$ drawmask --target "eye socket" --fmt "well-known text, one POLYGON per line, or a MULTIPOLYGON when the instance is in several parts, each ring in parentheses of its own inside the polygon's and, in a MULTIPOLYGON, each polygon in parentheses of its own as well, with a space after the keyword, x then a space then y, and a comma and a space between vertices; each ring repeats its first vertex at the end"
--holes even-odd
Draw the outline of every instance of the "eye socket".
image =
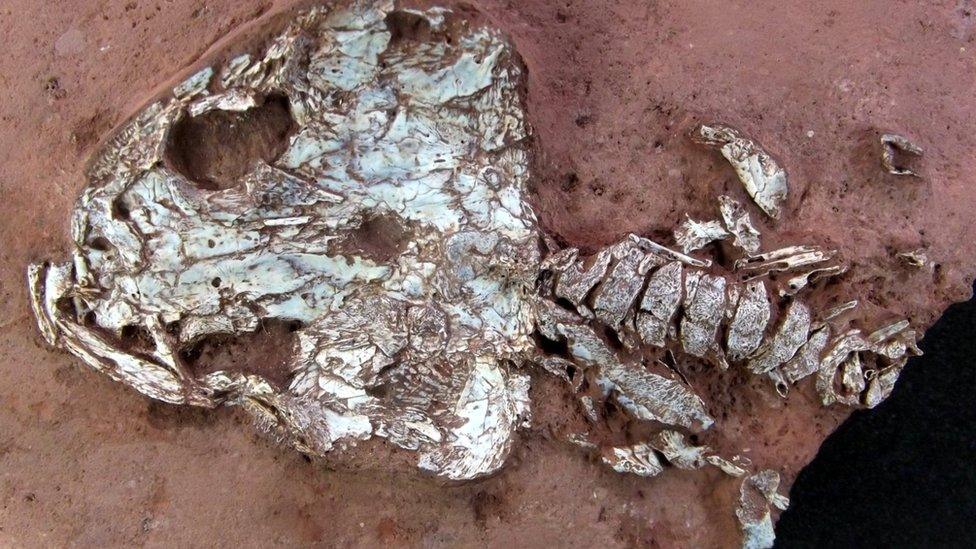
POLYGON ((291 115, 287 98, 281 95, 269 95, 259 106, 240 112, 214 110, 196 117, 185 115, 174 125, 168 137, 164 155, 164 165, 181 174, 202 189, 214 191, 235 187, 242 177, 251 170, 255 162, 273 163, 287 148, 291 135, 295 132, 297 125, 291 115))
POLYGON ((431 29, 429 21, 421 15, 405 11, 396 10, 391 12, 386 16, 385 21, 387 28, 391 35, 391 43, 396 44, 402 42, 414 41, 421 42, 430 40, 431 36, 431 29))
POLYGON ((290 361, 296 352, 298 339, 297 330, 302 327, 301 322, 275 319, 267 319, 262 321, 255 331, 234 336, 230 335, 213 334, 183 346, 180 350, 180 359, 193 377, 200 378, 217 371, 236 372, 246 375, 259 375, 278 389, 286 388, 291 380, 292 374, 290 361))

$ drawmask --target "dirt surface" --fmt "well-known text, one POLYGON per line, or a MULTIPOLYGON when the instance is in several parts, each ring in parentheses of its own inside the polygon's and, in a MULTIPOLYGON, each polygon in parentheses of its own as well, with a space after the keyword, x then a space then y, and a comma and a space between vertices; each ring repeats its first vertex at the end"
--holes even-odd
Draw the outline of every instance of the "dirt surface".
MULTIPOLYGON (((69 209, 83 186, 82 168, 97 142, 173 77, 199 62, 228 33, 241 29, 257 36, 276 15, 298 3, 248 0, 56 2, 10 0, 0 10, 7 55, 0 59, 0 197, 0 480, 0 546, 161 544, 373 546, 378 542, 418 545, 658 544, 711 546, 732 544, 739 538, 732 510, 737 485, 714 472, 671 471, 653 480, 617 475, 559 440, 576 413, 559 383, 538 376, 532 392, 537 415, 502 474, 474 484, 444 487, 389 462, 403 459, 379 441, 363 445, 361 458, 314 464, 254 433, 241 412, 180 409, 158 404, 79 366, 78 360, 45 348, 28 312, 24 274, 26 263, 66 254, 69 209)), ((544 226, 564 243, 595 249, 631 232, 664 238, 686 213, 709 218, 722 191, 742 196, 731 169, 716 154, 693 145, 686 134, 696 122, 718 120, 735 125, 765 145, 791 174, 790 199, 778 225, 763 223, 764 244, 823 243, 840 248, 854 269, 823 295, 862 299, 869 320, 905 315, 919 326, 928 326, 950 302, 967 298, 976 265, 976 226, 971 222, 976 186, 974 18, 970 2, 826 2, 796 5, 768 0, 745 2, 474 2, 483 19, 510 34, 529 68, 528 109, 537 140, 535 203, 544 226), (905 134, 925 149, 920 179, 888 177, 879 168, 877 136, 885 130, 905 134), (895 254, 923 247, 934 263, 930 269, 906 270, 895 254)), ((846 412, 838 407, 820 412, 801 391, 785 405, 765 387, 739 381, 735 389, 748 396, 732 402, 724 425, 755 441, 754 462, 784 470, 788 484, 846 412)))

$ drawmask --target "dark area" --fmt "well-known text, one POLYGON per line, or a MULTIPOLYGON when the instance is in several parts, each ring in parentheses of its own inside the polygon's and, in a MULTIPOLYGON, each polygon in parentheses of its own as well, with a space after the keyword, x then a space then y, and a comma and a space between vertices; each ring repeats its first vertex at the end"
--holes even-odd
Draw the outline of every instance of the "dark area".
POLYGON ((348 233, 338 246, 341 252, 364 257, 382 264, 389 263, 402 254, 412 235, 409 229, 403 225, 402 220, 397 215, 384 213, 370 216, 363 220, 360 226, 348 233))
POLYGON ((207 337, 181 351, 181 358, 194 376, 199 377, 218 371, 236 372, 260 375, 275 387, 287 387, 291 375, 289 359, 295 351, 297 343, 297 330, 301 327, 301 323, 276 320, 263 320, 256 331, 236 336, 218 335, 207 337))
POLYGON ((297 127, 291 116, 287 98, 275 94, 266 98, 259 106, 240 112, 216 110, 194 117, 186 114, 173 128, 166 147, 165 160, 168 166, 206 190, 221 190, 235 186, 243 175, 249 172, 255 162, 260 161, 271 163, 287 149, 289 138, 297 127))
POLYGON ((426 41, 430 39, 431 33, 430 25, 427 19, 416 14, 405 11, 398 10, 389 13, 386 17, 386 24, 391 35, 390 42, 396 44, 406 41, 426 41))
POLYGON ((925 354, 910 361, 891 397, 875 410, 857 412, 825 441, 816 459, 801 472, 791 492, 791 506, 782 516, 777 528, 777 547, 974 547, 976 541, 976 415, 976 299, 952 306, 928 332, 921 346, 925 354))

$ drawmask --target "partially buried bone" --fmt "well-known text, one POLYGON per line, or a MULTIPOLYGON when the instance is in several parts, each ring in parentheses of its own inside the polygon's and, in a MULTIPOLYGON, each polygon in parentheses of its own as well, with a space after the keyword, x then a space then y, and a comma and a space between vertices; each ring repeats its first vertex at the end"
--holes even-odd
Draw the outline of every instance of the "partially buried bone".
POLYGON ((788 193, 787 173, 757 142, 742 136, 736 129, 729 126, 718 124, 699 125, 691 135, 696 142, 718 149, 731 164, 746 191, 760 209, 772 218, 779 218, 788 193))
POLYGON ((898 157, 902 155, 919 157, 923 155, 923 150, 907 138, 903 136, 895 134, 883 134, 880 139, 882 148, 881 159, 882 167, 889 173, 893 175, 906 176, 919 176, 916 172, 900 163, 898 157))
POLYGON ((387 21, 393 2, 362 2, 304 11, 260 54, 234 57, 226 66, 202 69, 134 118, 97 154, 72 221, 74 248, 70 263, 31 266, 30 277, 35 312, 45 337, 94 367, 152 397, 170 402, 201 405, 240 404, 253 413, 258 424, 305 452, 318 455, 357 440, 379 435, 417 454, 418 466, 444 478, 464 480, 492 473, 504 464, 514 430, 528 417, 527 377, 519 369, 534 321, 528 300, 539 265, 535 219, 523 196, 527 175, 527 128, 518 88, 523 77, 516 53, 495 31, 447 22, 445 10, 411 13, 439 39, 426 43, 392 40, 387 21), (174 143, 183 127, 207 116, 265 118, 281 97, 294 124, 278 157, 261 158, 221 185, 197 177, 174 143), (209 336, 245 334, 274 318, 298 323, 296 350, 287 362, 288 380, 278 386, 259 372, 220 371, 198 376, 180 352, 209 336), (155 349, 129 348, 119 338, 128 329, 144 330, 151 335, 155 349), (383 245, 360 242, 376 233, 390 235, 383 245))

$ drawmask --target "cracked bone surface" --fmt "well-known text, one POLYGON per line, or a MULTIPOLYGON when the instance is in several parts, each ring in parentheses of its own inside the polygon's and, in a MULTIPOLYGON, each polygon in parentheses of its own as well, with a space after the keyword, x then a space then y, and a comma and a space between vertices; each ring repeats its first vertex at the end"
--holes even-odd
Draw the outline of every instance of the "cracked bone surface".
POLYGON ((382 435, 397 446, 417 451, 419 467, 449 479, 470 479, 494 472, 504 463, 515 427, 528 416, 527 376, 512 365, 529 346, 532 317, 525 295, 532 290, 539 260, 535 217, 523 198, 527 176, 526 127, 519 89, 523 72, 511 46, 493 30, 470 28, 444 10, 393 12, 392 2, 303 12, 260 56, 238 55, 224 66, 198 72, 132 120, 97 156, 90 170, 90 182, 72 215, 73 255, 70 263, 32 267, 30 274, 39 321, 48 340, 75 353, 92 366, 152 397, 172 403, 212 406, 222 403, 243 404, 262 424, 307 453, 320 454, 348 441, 382 435), (294 126, 277 158, 258 158, 227 183, 209 175, 227 173, 194 158, 197 151, 173 151, 184 124, 202 123, 204 116, 241 112, 254 121, 275 98, 284 98, 294 126), (250 333, 270 319, 300 323, 286 385, 277 386, 258 372, 219 371, 196 376, 179 351, 208 336, 250 333), (150 336, 144 349, 122 344, 122 333, 134 328, 150 336), (419 26, 435 37, 422 42, 401 35, 419 26), (391 242, 360 242, 376 233, 378 224, 391 242))
POLYGON ((867 329, 855 323, 856 300, 817 310, 811 304, 822 280, 847 272, 839 251, 811 244, 764 249, 750 211, 786 221, 787 172, 757 145, 726 125, 700 126, 697 139, 720 149, 743 183, 747 201, 718 196, 712 218, 682 223, 670 244, 631 234, 594 253, 554 245, 540 229, 528 200, 530 133, 521 95, 525 75, 514 47, 500 34, 444 9, 402 10, 387 2, 358 2, 304 11, 260 53, 242 54, 194 73, 127 123, 93 158, 87 186, 71 217, 71 260, 31 265, 28 278, 36 320, 45 339, 116 380, 164 402, 209 407, 225 404, 242 405, 262 427, 306 454, 321 456, 376 436, 412 453, 418 467, 446 480, 469 480, 492 474, 504 466, 518 428, 530 423, 529 373, 534 366, 565 381, 590 428, 599 432, 609 407, 648 428, 642 440, 610 441, 576 432, 566 436, 617 472, 652 477, 677 469, 716 468, 741 494, 738 516, 747 547, 772 544, 772 508, 785 508, 777 473, 721 438, 725 426, 695 371, 718 371, 758 379, 777 402, 802 383, 826 406, 874 407, 889 395, 908 357, 919 352, 907 320, 867 329), (192 351, 213 338, 243 337, 276 322, 288 323, 294 333, 282 373, 265 366, 199 370, 192 351))

